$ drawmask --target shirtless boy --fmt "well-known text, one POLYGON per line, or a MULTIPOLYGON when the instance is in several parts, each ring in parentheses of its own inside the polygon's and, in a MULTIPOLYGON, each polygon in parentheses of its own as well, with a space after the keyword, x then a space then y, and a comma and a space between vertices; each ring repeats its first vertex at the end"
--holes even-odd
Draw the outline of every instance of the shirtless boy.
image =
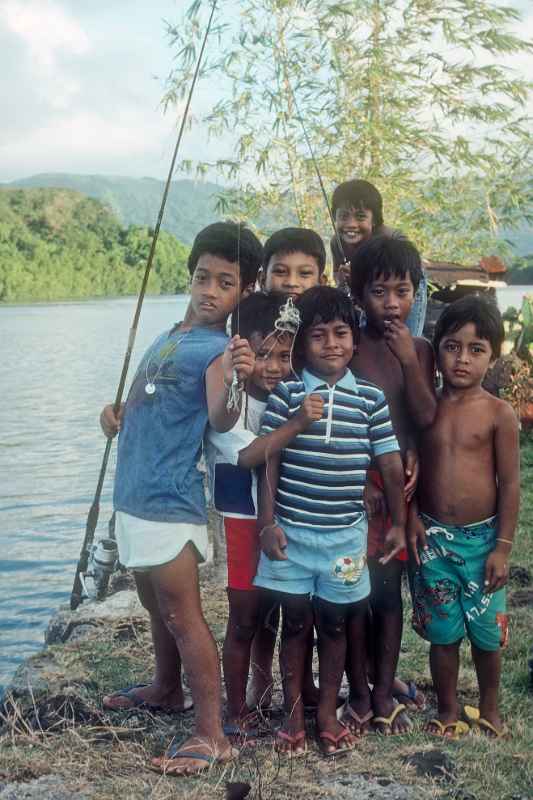
MULTIPOLYGON (((416 433, 432 424, 436 409, 434 386, 434 361, 432 347, 425 339, 412 337, 406 324, 422 274, 420 257, 415 247, 409 241, 384 237, 373 237, 358 248, 352 260, 351 292, 366 314, 366 325, 361 329, 360 344, 351 362, 351 368, 356 376, 368 380, 382 388, 390 408, 392 422, 400 447, 408 477, 414 478, 416 456, 414 446, 416 433)), ((371 585, 370 604, 372 615, 372 626, 369 651, 373 689, 371 695, 366 690, 362 697, 355 694, 355 677, 351 681, 349 668, 350 695, 343 720, 357 733, 365 732, 371 719, 374 729, 385 734, 405 732, 410 725, 402 703, 394 705, 393 685, 401 643, 402 625, 401 578, 406 556, 405 552, 383 564, 387 534, 391 524, 379 499, 368 498, 374 514, 369 522, 368 545, 368 561, 371 585)), ((414 490, 413 479, 407 481, 407 495, 414 490)), ((370 474, 378 486, 380 477, 370 474)))
POLYGON ((502 647, 506 642, 505 584, 508 578, 508 565, 519 509, 519 443, 517 419, 511 407, 482 389, 482 381, 491 362, 499 356, 504 333, 500 315, 495 305, 479 297, 468 296, 447 307, 437 323, 434 342, 439 367, 443 377, 443 387, 434 424, 422 433, 420 440, 421 469, 417 497, 420 517, 413 502, 410 511, 409 544, 418 566, 413 585, 413 624, 418 633, 431 642, 430 667, 438 701, 438 716, 428 723, 427 731, 435 735, 456 738, 469 729, 460 719, 457 692, 460 643, 465 633, 470 640, 480 693, 479 716, 473 723, 489 736, 500 737, 505 730, 498 707, 502 647))

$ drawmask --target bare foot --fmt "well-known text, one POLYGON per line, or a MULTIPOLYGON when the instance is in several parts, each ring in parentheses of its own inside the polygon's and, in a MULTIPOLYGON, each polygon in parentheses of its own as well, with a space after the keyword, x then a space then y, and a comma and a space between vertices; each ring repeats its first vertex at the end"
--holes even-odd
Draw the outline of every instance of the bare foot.
POLYGON ((164 756, 152 759, 152 764, 157 771, 167 775, 180 776, 194 775, 208 770, 216 764, 221 764, 230 761, 236 757, 238 753, 225 738, 219 741, 204 739, 200 737, 191 737, 183 742, 172 746, 164 756))
POLYGON ((374 731, 383 735, 397 735, 407 733, 411 729, 412 724, 408 716, 405 712, 405 706, 395 702, 392 696, 383 699, 372 695, 372 702, 374 714, 372 725, 374 731))
POLYGON ((171 713, 182 713, 192 708, 192 703, 186 704, 181 686, 166 689, 153 684, 128 687, 103 697, 103 708, 110 711, 126 710, 143 707, 149 710, 167 711, 171 713))

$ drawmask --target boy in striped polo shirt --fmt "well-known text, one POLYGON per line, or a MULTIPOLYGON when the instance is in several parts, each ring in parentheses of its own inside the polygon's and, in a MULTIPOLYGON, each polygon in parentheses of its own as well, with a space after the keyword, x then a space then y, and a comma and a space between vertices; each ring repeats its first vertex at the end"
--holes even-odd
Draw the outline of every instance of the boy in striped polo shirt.
POLYGON ((336 703, 348 650, 352 675, 359 674, 363 692, 366 686, 365 626, 369 580, 366 559, 367 522, 362 499, 368 466, 373 459, 381 473, 393 523, 387 534, 385 562, 405 546, 405 506, 403 500, 404 473, 398 445, 383 392, 370 382, 357 380, 348 368, 356 345, 357 326, 351 301, 340 290, 320 286, 306 291, 297 304, 302 318, 295 346, 303 368, 300 378, 280 382, 269 398, 261 430, 265 434, 277 429, 295 414, 306 396, 312 393, 324 398, 323 415, 278 455, 268 459, 261 482, 259 509, 262 551, 255 584, 279 594, 284 612, 280 656, 286 716, 278 737, 278 748, 294 755, 306 751, 303 703, 301 698, 306 639, 313 623, 313 596, 318 634, 320 695, 317 716, 318 738, 323 755, 330 756, 354 746, 356 738, 336 719, 336 703))

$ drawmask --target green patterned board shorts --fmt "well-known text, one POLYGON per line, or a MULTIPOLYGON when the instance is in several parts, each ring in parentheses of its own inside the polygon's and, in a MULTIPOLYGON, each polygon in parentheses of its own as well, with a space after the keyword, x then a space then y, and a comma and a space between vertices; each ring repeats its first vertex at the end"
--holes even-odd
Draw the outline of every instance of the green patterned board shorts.
POLYGON ((425 514, 420 515, 425 526, 428 550, 419 550, 421 564, 412 577, 413 618, 412 623, 416 632, 433 644, 452 644, 460 641, 466 633, 471 642, 480 650, 495 651, 507 644, 506 592, 503 588, 491 594, 484 592, 484 572, 486 559, 495 546, 497 531, 497 516, 468 526, 453 526, 441 523, 425 514))

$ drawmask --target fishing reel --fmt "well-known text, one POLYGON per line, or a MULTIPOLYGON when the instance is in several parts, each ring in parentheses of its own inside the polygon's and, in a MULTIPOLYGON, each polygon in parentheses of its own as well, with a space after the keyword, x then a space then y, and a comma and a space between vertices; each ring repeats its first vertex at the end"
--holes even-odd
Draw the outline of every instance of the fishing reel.
POLYGON ((94 598, 101 601, 106 595, 111 575, 115 572, 118 562, 118 548, 115 540, 111 538, 102 538, 93 544, 90 548, 88 559, 88 566, 87 571, 80 574, 80 580, 82 587, 82 599, 94 598), (92 579, 94 589, 90 592, 86 582, 88 578, 92 579))
POLYGON ((88 549, 87 568, 79 573, 82 590, 81 600, 92 598, 98 600, 105 599, 111 575, 118 569, 118 549, 115 537, 115 516, 113 512, 108 525, 108 535, 91 544, 88 549), (92 591, 89 591, 86 581, 87 577, 92 579, 92 591))

